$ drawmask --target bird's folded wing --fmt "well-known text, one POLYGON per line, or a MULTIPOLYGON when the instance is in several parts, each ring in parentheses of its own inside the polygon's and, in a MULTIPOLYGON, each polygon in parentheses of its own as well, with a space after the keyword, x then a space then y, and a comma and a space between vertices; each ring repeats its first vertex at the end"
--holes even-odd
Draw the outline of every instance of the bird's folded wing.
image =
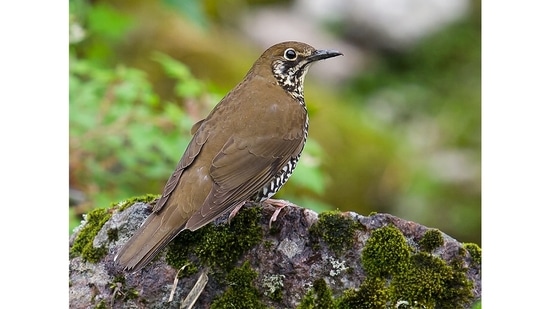
MULTIPOLYGON (((153 212, 157 212, 161 210, 166 203, 174 189, 175 189, 184 171, 193 161, 200 152, 203 146, 208 139, 209 135, 209 131, 200 130, 197 134, 193 136, 185 152, 179 162, 175 170, 170 177, 167 182, 165 186, 162 194, 160 198, 157 202, 153 209, 153 212)), ((196 125, 200 123, 201 124, 203 120, 193 126, 191 131, 194 135, 198 127, 195 128, 196 125)))
POLYGON ((272 181, 287 163, 293 158, 298 156, 302 149, 304 142, 304 134, 291 134, 282 137, 270 136, 259 136, 252 139, 241 139, 234 137, 230 138, 214 159, 210 170, 210 174, 214 182, 213 188, 200 209, 187 222, 186 228, 193 230, 206 224, 225 212, 231 210, 240 203, 247 200, 272 181))

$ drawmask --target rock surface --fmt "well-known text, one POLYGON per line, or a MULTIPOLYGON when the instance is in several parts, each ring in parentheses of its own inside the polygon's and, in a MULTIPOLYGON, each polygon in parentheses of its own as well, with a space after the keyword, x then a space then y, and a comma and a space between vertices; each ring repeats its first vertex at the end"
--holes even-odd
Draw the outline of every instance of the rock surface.
MULTIPOLYGON (((473 302, 481 299, 480 250, 472 252, 465 246, 449 236, 421 225, 386 214, 361 215, 351 212, 318 214, 305 208, 290 206, 283 209, 269 231, 268 224, 274 209, 269 205, 259 208, 251 204, 244 207, 228 226, 222 218, 198 231, 204 230, 203 235, 186 232, 182 233, 150 264, 136 273, 125 273, 112 261, 118 251, 149 214, 148 204, 137 202, 121 212, 118 206, 108 211, 110 217, 93 239, 93 248, 107 248, 97 263, 86 261, 83 255, 72 251, 87 222, 83 223, 70 238, 71 255, 69 267, 70 297, 70 308, 178 308, 193 287, 202 272, 208 273, 208 281, 192 308, 229 308, 229 303, 241 308, 295 308, 301 303, 303 308, 322 308, 318 282, 325 282, 335 305, 341 308, 352 308, 351 304, 361 292, 355 292, 370 275, 365 270, 364 246, 370 246, 369 252, 375 252, 373 239, 380 236, 384 228, 393 227, 402 233, 411 257, 418 257, 422 251, 424 257, 456 266, 464 272, 463 286, 453 278, 438 278, 445 290, 457 288, 455 292, 438 291, 425 299, 420 292, 406 292, 396 286, 398 274, 381 275, 387 292, 392 291, 386 302, 394 308, 397 303, 415 302, 438 308, 470 308, 473 302), (173 302, 169 300, 178 270, 166 263, 166 256, 172 256, 188 242, 190 249, 182 251, 187 265, 173 292, 173 302), (206 245, 220 236, 209 238, 207 233, 220 233, 221 229, 230 234, 224 244, 229 247, 250 248, 241 252, 237 250, 234 264, 227 249, 212 249, 206 245), (440 245, 428 246, 422 240, 427 231, 436 231, 441 237, 440 245), (257 231, 259 235, 243 245, 237 239, 248 237, 257 231), (303 305, 306 297, 318 307, 303 305), (244 282, 247 273, 251 273, 249 283, 244 282), (457 302, 464 293, 469 296, 457 302), (249 226, 257 230, 245 230, 249 226), (221 259, 218 264, 214 258, 221 259)), ((417 281, 417 274, 430 273, 423 268, 410 271, 411 280, 417 281)), ((417 291, 421 291, 432 283, 413 282, 419 284, 417 291)), ((382 248, 384 256, 391 258, 391 247, 382 248)), ((378 264, 382 266, 389 263, 382 261, 378 264)))

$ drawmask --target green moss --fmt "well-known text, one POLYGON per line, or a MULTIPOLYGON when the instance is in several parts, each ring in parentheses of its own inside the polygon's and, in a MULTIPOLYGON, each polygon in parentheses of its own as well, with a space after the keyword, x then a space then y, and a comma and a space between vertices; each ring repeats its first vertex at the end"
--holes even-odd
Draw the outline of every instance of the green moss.
POLYGON ((396 228, 392 226, 386 226, 372 232, 371 237, 367 240, 362 253, 362 264, 366 273, 370 276, 382 278, 388 277, 402 272, 407 266, 410 255, 410 249, 403 234, 396 228))
POLYGON ((117 283, 125 284, 125 276, 121 275, 118 275, 114 277, 111 283, 111 288, 115 288, 113 287, 116 286, 117 283))
POLYGON ((136 203, 142 202, 143 203, 149 203, 160 197, 162 195, 156 194, 147 194, 141 196, 133 197, 124 201, 118 203, 114 203, 114 204, 110 206, 117 206, 120 212, 126 209, 130 206, 136 203))
POLYGON ((344 291, 343 295, 338 301, 338 309, 371 309, 386 308, 386 305, 389 299, 388 290, 385 286, 385 280, 378 278, 369 277, 361 285, 358 290, 352 289, 344 291))
POLYGON ((94 209, 86 215, 86 222, 83 228, 78 233, 72 247, 71 246, 70 253, 71 257, 82 256, 83 260, 94 263, 96 263, 107 254, 107 248, 104 246, 97 248, 93 246, 93 241, 99 231, 112 215, 110 211, 106 209, 94 209))
POLYGON ((177 277, 181 278, 190 276, 198 272, 199 268, 196 259, 191 260, 191 250, 196 244, 197 237, 198 233, 185 230, 169 244, 166 254, 166 263, 175 269, 180 270, 177 277))
POLYGON ((114 228, 115 229, 108 229, 107 232, 108 241, 110 242, 117 241, 118 239, 118 229, 114 228))
POLYGON ((467 250, 465 248, 461 247, 459 247, 458 250, 458 255, 463 258, 466 257, 467 250))
POLYGON ((196 250, 198 257, 203 261, 209 265, 227 270, 246 252, 262 240, 262 228, 259 221, 261 216, 261 208, 256 207, 252 208, 242 209, 240 213, 228 224, 217 226, 210 225, 208 229, 196 250))
MULTIPOLYGON (((463 260, 457 259, 449 263, 426 252, 421 252, 413 254, 402 233, 394 227, 387 226, 373 231, 362 252, 362 264, 368 276, 366 282, 375 278, 385 280, 386 284, 385 293, 382 285, 378 284, 376 289, 360 289, 356 291, 346 291, 341 300, 342 305, 353 300, 352 305, 360 304, 354 300, 371 297, 381 300, 388 296, 390 304, 395 305, 399 302, 404 301, 415 306, 420 306, 426 308, 438 308, 443 309, 467 307, 472 300, 472 282, 467 279, 466 271, 463 267, 463 260)), ((440 239, 437 235, 442 236, 439 231, 433 230, 420 241, 420 245, 425 251, 430 251, 440 245, 440 239)))
POLYGON ((218 309, 241 308, 243 309, 268 308, 261 300, 261 296, 259 290, 254 285, 254 281, 258 275, 250 266, 248 262, 245 262, 242 266, 232 269, 227 276, 228 286, 229 286, 220 296, 215 299, 211 305, 211 309, 218 309))
POLYGON ((427 231, 426 232, 419 242, 419 245, 422 250, 429 253, 436 249, 444 244, 444 239, 442 234, 439 230, 435 229, 431 229, 427 231))
MULTIPOLYGON (((80 255, 86 261, 95 263, 102 259, 107 253, 107 248, 104 246, 97 248, 93 246, 93 241, 97 234, 103 226, 112 216, 112 210, 100 208, 93 210, 86 215, 86 223, 83 228, 79 231, 77 236, 70 250, 70 256, 73 257, 80 255)), ((121 211, 137 202, 150 202, 159 196, 158 195, 148 194, 146 195, 132 198, 119 203, 114 203, 110 206, 116 207, 121 211)), ((118 229, 109 229, 107 232, 108 241, 116 241, 118 238, 118 229)))
POLYGON ((471 257, 473 260, 473 262, 479 265, 481 264, 481 248, 477 245, 473 243, 464 243, 463 246, 469 253, 471 257))
POLYGON ((297 309, 335 309, 336 307, 332 294, 326 283, 323 279, 316 279, 313 284, 313 288, 307 292, 300 304, 297 307, 297 309))
POLYGON ((339 254, 345 250, 349 249, 353 244, 355 231, 359 226, 356 222, 349 218, 344 216, 338 211, 331 211, 327 212, 324 212, 319 215, 318 221, 311 226, 309 231, 313 241, 313 249, 319 246, 314 244, 318 239, 322 239, 334 253, 339 254))
POLYGON ((122 299, 125 301, 129 299, 134 299, 138 297, 138 291, 132 288, 128 289, 125 284, 126 284, 124 275, 118 275, 113 278, 113 279, 109 284, 109 288, 111 289, 113 296, 112 294, 113 299, 122 299))
POLYGON ((436 308, 447 309, 456 308, 449 304, 455 304, 460 305, 465 308, 468 308, 473 299, 473 282, 467 279, 467 269, 462 267, 462 262, 456 260, 449 265, 452 267, 452 275, 444 281, 444 292, 436 298, 437 304, 436 308))
POLYGON ((315 297, 313 289, 310 289, 305 295, 299 304, 296 308, 297 309, 313 309, 315 305, 314 303, 315 299, 315 297))
POLYGON ((178 278, 181 278, 190 276, 198 272, 199 269, 196 263, 191 262, 193 261, 187 260, 182 260, 182 262, 187 262, 180 267, 175 269, 181 269, 178 274, 178 278))
POLYGON ((261 211, 261 207, 251 207, 249 208, 242 208, 230 224, 224 224, 217 226, 210 224, 194 232, 184 231, 168 246, 167 257, 167 263, 171 265, 175 268, 179 268, 191 261, 194 255, 203 263, 213 267, 228 271, 243 254, 262 241, 262 228, 260 224, 261 211))
POLYGON ((107 309, 107 308, 106 304, 104 300, 102 300, 92 308, 97 309, 107 309))
POLYGON ((191 259, 191 254, 202 238, 202 229, 197 230, 199 231, 193 232, 186 230, 182 231, 173 241, 168 244, 166 255, 166 263, 176 269, 180 269, 184 266, 186 267, 179 273, 179 277, 184 277, 192 275, 198 271, 197 263, 197 259, 191 259))
POLYGON ((421 305, 427 308, 438 308, 442 309, 461 308, 467 307, 472 300, 472 283, 466 278, 465 271, 459 268, 459 262, 449 266, 441 259, 424 252, 421 252, 411 257, 408 268, 404 271, 395 275, 390 287, 392 293, 391 300, 395 303, 398 301, 407 301, 408 303, 421 305))
POLYGON ((272 241, 268 240, 263 242, 263 246, 268 250, 271 250, 272 249, 274 244, 273 243, 272 241))

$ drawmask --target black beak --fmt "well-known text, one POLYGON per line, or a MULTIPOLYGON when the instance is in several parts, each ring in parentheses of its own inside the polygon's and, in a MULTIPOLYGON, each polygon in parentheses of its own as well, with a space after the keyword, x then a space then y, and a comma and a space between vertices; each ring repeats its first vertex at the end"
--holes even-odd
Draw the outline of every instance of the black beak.
POLYGON ((338 56, 343 55, 341 52, 333 50, 315 50, 311 55, 307 57, 308 62, 312 62, 316 61, 330 58, 338 56))

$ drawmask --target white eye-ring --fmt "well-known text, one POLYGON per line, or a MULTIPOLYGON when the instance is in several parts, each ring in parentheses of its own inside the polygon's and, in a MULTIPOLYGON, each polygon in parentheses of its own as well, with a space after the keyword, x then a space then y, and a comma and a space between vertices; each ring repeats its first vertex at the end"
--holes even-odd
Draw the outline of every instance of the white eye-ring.
POLYGON ((289 48, 284 51, 284 58, 288 60, 292 61, 297 59, 297 55, 296 51, 293 48, 289 48))

